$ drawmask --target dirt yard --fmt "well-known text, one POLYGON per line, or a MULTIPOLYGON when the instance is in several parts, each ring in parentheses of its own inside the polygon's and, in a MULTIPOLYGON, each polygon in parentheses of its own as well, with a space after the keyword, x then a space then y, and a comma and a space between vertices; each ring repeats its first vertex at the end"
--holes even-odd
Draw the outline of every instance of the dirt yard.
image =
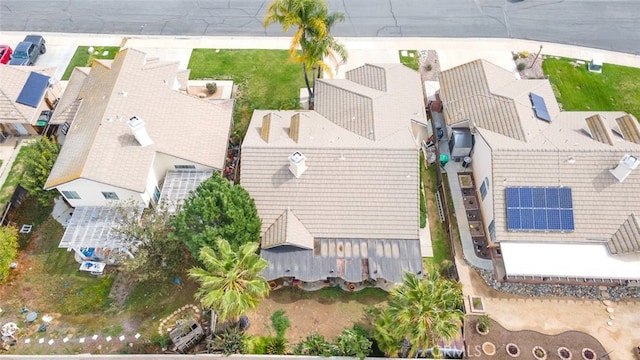
POLYGON ((262 301, 255 314, 249 314, 251 325, 248 332, 251 335, 276 335, 271 328, 270 316, 277 310, 284 309, 292 327, 286 333, 287 339, 292 343, 298 342, 315 331, 328 339, 336 338, 345 327, 351 327, 355 323, 366 323, 366 315, 364 310, 369 306, 381 304, 384 300, 382 291, 368 291, 353 294, 339 293, 333 290, 307 293, 296 288, 275 290, 267 299, 262 301))

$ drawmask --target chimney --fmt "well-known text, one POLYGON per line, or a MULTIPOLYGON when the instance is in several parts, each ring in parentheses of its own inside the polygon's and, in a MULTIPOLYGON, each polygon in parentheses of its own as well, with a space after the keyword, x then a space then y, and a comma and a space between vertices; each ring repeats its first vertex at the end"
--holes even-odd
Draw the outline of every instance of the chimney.
POLYGON ((145 124, 143 120, 135 116, 133 116, 128 120, 127 124, 131 129, 136 139, 140 144, 143 147, 153 144, 153 142, 146 131, 145 124))
POLYGON ((307 167, 305 163, 306 159, 304 155, 299 152, 295 152, 289 156, 290 164, 289 169, 296 178, 298 178, 306 171, 307 167))
POLYGON ((631 173, 634 170, 640 165, 640 160, 635 156, 627 154, 619 163, 617 168, 608 170, 622 183, 631 173))

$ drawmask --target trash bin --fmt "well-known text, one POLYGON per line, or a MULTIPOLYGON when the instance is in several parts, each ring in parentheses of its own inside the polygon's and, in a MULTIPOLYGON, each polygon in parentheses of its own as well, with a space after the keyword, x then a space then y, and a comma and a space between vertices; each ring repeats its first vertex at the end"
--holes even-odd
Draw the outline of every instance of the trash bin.
POLYGON ((441 154, 440 157, 440 163, 443 168, 449 161, 449 156, 446 154, 441 154))
POLYGON ((463 160, 463 168, 468 168, 470 165, 472 161, 472 158, 468 156, 465 156, 463 160))

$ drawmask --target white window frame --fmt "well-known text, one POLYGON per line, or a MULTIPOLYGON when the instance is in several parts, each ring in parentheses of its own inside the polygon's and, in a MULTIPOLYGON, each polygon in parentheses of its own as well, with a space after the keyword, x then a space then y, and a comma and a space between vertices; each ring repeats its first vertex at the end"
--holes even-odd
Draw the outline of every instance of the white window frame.
POLYGON ((61 191, 62 195, 68 200, 74 200, 81 199, 80 195, 75 191, 61 191))

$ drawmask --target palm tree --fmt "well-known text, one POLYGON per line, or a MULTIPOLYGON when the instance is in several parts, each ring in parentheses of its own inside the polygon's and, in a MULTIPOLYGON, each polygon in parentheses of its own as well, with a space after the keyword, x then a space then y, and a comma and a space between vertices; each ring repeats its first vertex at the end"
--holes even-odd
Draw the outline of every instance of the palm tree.
POLYGON ((256 252, 258 248, 258 243, 245 243, 235 252, 225 239, 216 239, 217 253, 208 247, 204 247, 200 250, 199 259, 205 268, 195 267, 189 270, 189 276, 200 283, 200 288, 196 294, 204 306, 216 312, 219 321, 236 320, 249 310, 254 310, 261 299, 268 295, 270 287, 260 273, 268 264, 266 260, 262 259, 256 252))
POLYGON ((416 274, 406 273, 402 284, 392 290, 388 306, 381 318, 376 324, 377 336, 382 341, 378 344, 387 347, 381 350, 396 352, 400 344, 393 344, 393 340, 406 339, 409 343, 408 357, 414 357, 421 351, 421 355, 426 355, 426 350, 430 348, 434 349, 434 356, 437 355, 438 349, 437 344, 438 340, 449 341, 460 334, 460 327, 464 314, 461 309, 462 305, 462 291, 459 283, 441 278, 439 273, 432 269, 422 281, 416 274))
POLYGON ((337 42, 329 33, 334 24, 339 21, 344 21, 344 13, 328 13, 327 5, 324 0, 275 0, 269 6, 263 23, 265 27, 273 23, 280 23, 286 33, 292 27, 297 25, 297 29, 294 33, 289 50, 291 61, 302 64, 305 81, 309 95, 309 108, 313 110, 314 98, 313 89, 316 78, 320 78, 324 70, 332 76, 331 68, 324 62, 325 58, 330 57, 336 64, 338 55, 342 61, 347 59, 347 52, 343 45, 337 42))

